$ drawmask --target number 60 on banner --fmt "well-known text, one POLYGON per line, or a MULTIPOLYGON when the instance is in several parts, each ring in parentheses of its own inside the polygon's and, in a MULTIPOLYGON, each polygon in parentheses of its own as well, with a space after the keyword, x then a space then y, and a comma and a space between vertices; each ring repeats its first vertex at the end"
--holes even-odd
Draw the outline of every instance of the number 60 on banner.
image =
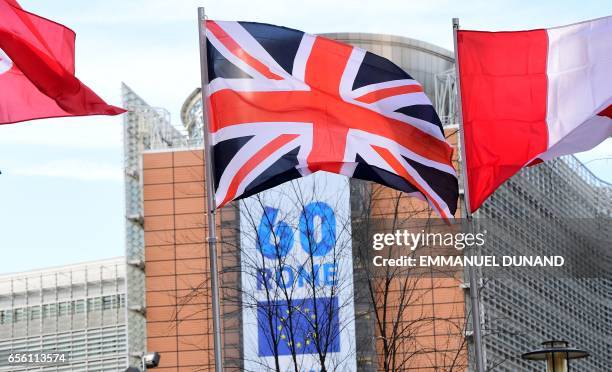
MULTIPOLYGON (((333 209, 326 203, 318 201, 307 204, 300 214, 298 226, 300 245, 307 254, 315 256, 324 256, 336 245, 336 218, 333 209)), ((280 209, 265 206, 257 232, 257 246, 259 250, 266 258, 273 259, 285 257, 293 247, 295 233, 293 228, 283 220, 276 222, 280 209)))

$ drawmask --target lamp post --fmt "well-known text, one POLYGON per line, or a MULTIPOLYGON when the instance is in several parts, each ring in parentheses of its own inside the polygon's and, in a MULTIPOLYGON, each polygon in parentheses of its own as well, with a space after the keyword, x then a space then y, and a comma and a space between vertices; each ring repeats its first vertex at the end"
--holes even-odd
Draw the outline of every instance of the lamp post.
POLYGON ((144 353, 139 356, 141 360, 141 366, 142 370, 136 367, 129 367, 123 372, 144 372, 150 369, 158 367, 160 359, 160 354, 157 352, 147 352, 149 353, 144 353))
POLYGON ((154 368, 158 367, 160 359, 160 354, 157 352, 147 352, 149 353, 144 353, 141 357, 142 366, 142 370, 143 372, 150 368, 154 368))
POLYGON ((547 361, 547 372, 569 372, 569 360, 583 358, 589 356, 589 353, 583 350, 572 348, 568 346, 568 342, 563 340, 550 340, 542 343, 543 348, 525 353, 522 355, 522 359, 529 360, 547 361))

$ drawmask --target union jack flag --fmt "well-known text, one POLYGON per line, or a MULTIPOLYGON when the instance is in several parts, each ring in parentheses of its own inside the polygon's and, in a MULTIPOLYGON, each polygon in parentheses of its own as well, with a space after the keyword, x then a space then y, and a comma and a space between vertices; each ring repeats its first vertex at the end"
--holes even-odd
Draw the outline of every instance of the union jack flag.
POLYGON ((456 209, 458 190, 456 174, 451 162, 452 148, 445 140, 440 120, 420 84, 392 62, 362 49, 325 38, 278 26, 247 22, 206 21, 208 70, 207 105, 214 157, 214 182, 217 208, 233 200, 246 197, 288 181, 319 171, 326 171, 375 182, 424 198, 444 218, 452 218, 456 209))

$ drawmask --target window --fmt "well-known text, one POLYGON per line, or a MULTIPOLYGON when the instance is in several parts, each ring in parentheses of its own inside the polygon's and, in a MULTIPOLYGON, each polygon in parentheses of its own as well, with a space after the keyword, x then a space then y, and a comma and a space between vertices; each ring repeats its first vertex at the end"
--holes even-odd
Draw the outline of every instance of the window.
POLYGON ((1 311, 0 312, 0 324, 8 324, 12 322, 13 318, 13 310, 3 310, 1 311))
POLYGON ((115 296, 104 296, 102 299, 102 309, 105 310, 113 308, 114 302, 115 302, 114 299, 115 296))
POLYGON ((59 316, 65 316, 69 314, 71 310, 71 303, 69 302, 60 302, 58 305, 58 312, 59 316))

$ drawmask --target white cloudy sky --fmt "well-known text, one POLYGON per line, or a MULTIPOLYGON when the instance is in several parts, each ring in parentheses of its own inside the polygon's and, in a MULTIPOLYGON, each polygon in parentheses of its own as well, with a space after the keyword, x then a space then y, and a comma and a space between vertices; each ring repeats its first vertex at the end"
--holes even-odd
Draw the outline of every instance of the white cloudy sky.
MULTIPOLYGON (((555 26, 612 14, 612 3, 599 0, 566 1, 418 0, 342 1, 327 0, 293 1, 287 0, 245 1, 139 0, 20 0, 21 5, 26 9, 69 26, 77 32, 77 76, 111 103, 120 105, 120 83, 124 81, 152 105, 166 108, 171 112, 174 123, 179 124, 179 111, 184 99, 199 84, 196 14, 196 6, 206 6, 208 16, 214 19, 258 21, 283 25, 312 33, 342 31, 387 33, 412 37, 452 49, 451 17, 460 17, 463 28, 494 30, 512 30, 555 26)), ((87 118, 58 119, 0 126, 0 250, 10 253, 0 260, 0 273, 24 270, 122 255, 124 250, 124 219, 122 172, 122 130, 120 117, 93 117, 87 118)), ((612 182, 611 161, 593 160, 612 155, 612 143, 608 142, 582 156, 597 175, 612 182)))

